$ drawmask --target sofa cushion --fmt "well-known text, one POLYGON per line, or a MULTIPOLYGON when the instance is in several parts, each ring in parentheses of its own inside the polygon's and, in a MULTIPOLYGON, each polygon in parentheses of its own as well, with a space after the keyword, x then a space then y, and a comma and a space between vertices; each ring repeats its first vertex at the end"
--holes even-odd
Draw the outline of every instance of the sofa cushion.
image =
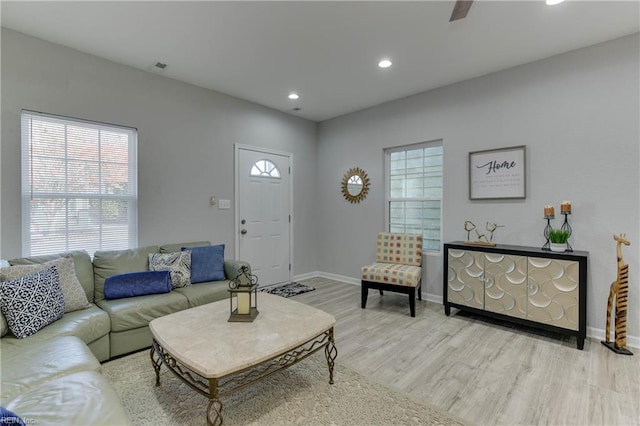
POLYGON ((362 280, 369 281, 393 284, 411 287, 416 287, 421 280, 422 268, 417 266, 383 263, 376 263, 374 264, 362 267, 362 280))
POLYGON ((65 302, 65 313, 87 308, 90 306, 83 288, 77 278, 75 271, 74 261, 71 255, 66 256, 48 261, 42 264, 22 265, 16 265, 0 269, 0 281, 13 280, 48 268, 52 266, 56 266, 65 302))
POLYGON ((228 285, 229 281, 225 280, 224 281, 206 282, 186 287, 176 289, 173 291, 179 293, 185 296, 189 303, 189 307, 194 307, 213 302, 219 301, 229 297, 228 285))
POLYGON ((83 371, 65 375, 46 382, 37 387, 28 390, 7 402, 5 407, 18 414, 25 419, 32 419, 36 425, 90 425, 94 426, 107 425, 130 425, 131 422, 117 395, 111 386, 101 374, 95 371, 83 371))
POLYGON ((169 293, 172 289, 171 275, 169 271, 147 271, 143 272, 136 272, 116 275, 106 278, 104 286, 104 295, 107 300, 152 294, 169 293))
POLYGON ((224 265, 224 254, 225 244, 218 244, 220 245, 198 246, 194 247, 190 246, 186 247, 182 247, 182 251, 191 251, 191 284, 213 281, 225 280, 224 265))
POLYGON ((155 253, 149 254, 149 269, 153 271, 170 271, 172 284, 173 288, 185 287, 191 285, 191 252, 187 251, 183 252, 168 253, 155 253))
POLYGON ((89 344, 109 334, 110 328, 110 322, 109 315, 97 306, 92 304, 90 308, 65 314, 62 318, 45 327, 35 334, 23 339, 18 339, 11 335, 5 336, 2 340, 2 347, 4 348, 10 345, 27 345, 34 341, 38 341, 60 336, 75 336, 79 338, 87 344, 89 344))
POLYGON ((134 329, 123 331, 110 333, 110 357, 113 358, 141 350, 152 346, 153 336, 148 325, 134 329))
POLYGON ((64 336, 32 342, 28 345, 4 345, 0 358, 2 366, 1 377, 2 400, 4 401, 40 384, 62 375, 80 371, 100 371, 100 364, 85 343, 76 337, 72 336, 64 336))
POLYGON ((186 297, 175 292, 171 293, 141 296, 121 299, 105 300, 98 302, 99 307, 108 313, 111 323, 111 332, 118 332, 147 326, 151 320, 166 315, 186 309, 189 307, 186 297))
POLYGON ((159 247, 159 253, 170 253, 182 251, 181 250, 182 247, 190 247, 207 246, 212 244, 208 241, 198 241, 194 242, 188 242, 178 243, 166 244, 159 247))
POLYGON ((12 280, 0 282, 0 308, 6 317, 9 328, 15 337, 24 338, 29 336, 62 317, 64 313, 64 298, 60 284, 57 268, 53 266, 44 270, 12 280))
POLYGON ((124 273, 149 271, 148 258, 148 254, 158 252, 158 246, 149 246, 133 249, 109 251, 99 251, 95 252, 93 260, 93 266, 95 285, 95 300, 96 302, 104 299, 104 280, 110 276, 124 273))
POLYGON ((247 267, 251 274, 251 269, 250 264, 244 261, 239 260, 225 259, 224 263, 224 267, 225 275, 229 280, 233 280, 238 276, 239 272, 242 267, 247 267))
POLYGON ((10 265, 25 265, 40 264, 69 255, 73 258, 76 276, 83 288, 89 302, 93 301, 94 293, 94 274, 92 261, 88 253, 83 250, 79 250, 55 254, 29 257, 21 258, 10 260, 10 265))

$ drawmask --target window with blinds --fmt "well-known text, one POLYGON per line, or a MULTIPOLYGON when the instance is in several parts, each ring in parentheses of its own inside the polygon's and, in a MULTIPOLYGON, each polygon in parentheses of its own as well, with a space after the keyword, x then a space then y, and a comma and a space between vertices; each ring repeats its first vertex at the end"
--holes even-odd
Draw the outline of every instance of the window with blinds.
POLYGON ((423 234, 423 249, 427 251, 440 251, 441 241, 441 213, 443 189, 443 152, 442 141, 437 141, 408 146, 398 147, 385 150, 386 180, 387 184, 386 199, 386 218, 389 232, 410 233, 423 234))
POLYGON ((97 250, 123 249, 137 246, 137 129, 33 112, 23 110, 21 116, 22 134, 22 223, 23 255, 28 256, 83 249, 92 254, 97 250))

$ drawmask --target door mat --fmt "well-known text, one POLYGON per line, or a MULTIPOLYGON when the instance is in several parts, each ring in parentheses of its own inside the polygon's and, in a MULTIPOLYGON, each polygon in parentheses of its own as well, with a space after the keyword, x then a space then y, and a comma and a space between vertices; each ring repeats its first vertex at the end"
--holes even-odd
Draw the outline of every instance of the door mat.
POLYGON ((291 283, 277 284, 273 285, 264 287, 258 289, 259 292, 263 292, 287 298, 290 297, 315 290, 315 288, 307 285, 295 282, 289 282, 291 283))

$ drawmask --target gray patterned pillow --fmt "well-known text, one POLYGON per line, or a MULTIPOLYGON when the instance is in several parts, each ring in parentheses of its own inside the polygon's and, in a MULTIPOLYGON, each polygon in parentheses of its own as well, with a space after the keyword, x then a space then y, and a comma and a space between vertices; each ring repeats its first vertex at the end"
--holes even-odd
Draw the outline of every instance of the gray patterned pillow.
POLYGON ((24 338, 29 336, 62 317, 64 313, 65 303, 56 266, 13 280, 5 281, 0 284, 0 309, 6 317, 9 329, 18 338, 24 338))
POLYGON ((0 281, 14 280, 27 275, 47 269, 52 266, 56 266, 59 276, 60 283, 65 301, 65 313, 88 308, 90 304, 87 299, 86 294, 76 276, 75 264, 72 256, 66 256, 40 264, 26 265, 16 265, 0 269, 0 281))
POLYGON ((185 287, 191 285, 191 251, 183 251, 185 252, 163 253, 151 253, 148 255, 149 261, 149 267, 151 271, 170 271, 171 279, 173 288, 185 287))

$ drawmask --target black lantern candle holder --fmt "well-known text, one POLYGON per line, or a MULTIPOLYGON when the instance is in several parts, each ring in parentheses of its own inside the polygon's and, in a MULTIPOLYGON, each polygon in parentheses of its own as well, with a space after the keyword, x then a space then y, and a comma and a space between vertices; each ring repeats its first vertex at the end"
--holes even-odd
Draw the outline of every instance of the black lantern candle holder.
POLYGON ((229 282, 230 313, 229 322, 251 322, 256 318, 259 313, 257 307, 257 298, 258 280, 257 276, 251 274, 248 266, 242 266, 238 271, 237 276, 229 282), (234 299, 237 301, 234 308, 234 299))

